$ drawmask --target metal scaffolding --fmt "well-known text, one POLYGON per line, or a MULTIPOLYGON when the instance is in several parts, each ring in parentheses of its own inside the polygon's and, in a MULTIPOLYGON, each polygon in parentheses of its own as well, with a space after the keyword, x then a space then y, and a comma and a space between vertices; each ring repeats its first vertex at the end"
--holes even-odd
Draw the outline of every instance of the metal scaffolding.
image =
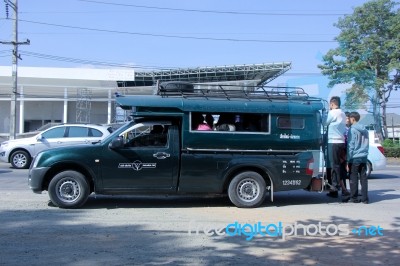
POLYGON ((280 63, 270 63, 246 65, 219 66, 213 67, 203 67, 183 69, 158 70, 146 72, 135 72, 135 81, 120 81, 119 86, 129 87, 148 86, 152 86, 158 81, 185 81, 193 83, 227 82, 233 82, 254 81, 256 85, 264 85, 286 72, 291 68, 291 62, 282 62, 280 63))
POLYGON ((78 88, 77 91, 76 112, 76 122, 79 123, 90 123, 90 119, 91 105, 92 90, 91 89, 83 88, 78 88))

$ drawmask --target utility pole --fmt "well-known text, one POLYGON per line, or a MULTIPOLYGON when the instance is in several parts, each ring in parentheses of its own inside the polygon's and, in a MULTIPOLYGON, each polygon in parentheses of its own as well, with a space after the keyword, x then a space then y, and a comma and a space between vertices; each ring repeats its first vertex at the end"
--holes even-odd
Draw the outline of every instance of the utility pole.
POLYGON ((18 78, 17 73, 17 69, 18 59, 22 59, 18 53, 18 45, 25 44, 29 45, 30 43, 29 39, 24 42, 18 42, 18 7, 17 0, 12 1, 10 0, 4 0, 6 7, 6 14, 8 20, 8 11, 10 6, 14 11, 14 20, 13 37, 13 41, 9 42, 0 42, 2 44, 8 44, 13 45, 12 58, 12 84, 13 82, 11 97, 10 120, 10 134, 9 139, 16 139, 16 120, 17 100, 17 96, 18 92, 17 83, 18 78))

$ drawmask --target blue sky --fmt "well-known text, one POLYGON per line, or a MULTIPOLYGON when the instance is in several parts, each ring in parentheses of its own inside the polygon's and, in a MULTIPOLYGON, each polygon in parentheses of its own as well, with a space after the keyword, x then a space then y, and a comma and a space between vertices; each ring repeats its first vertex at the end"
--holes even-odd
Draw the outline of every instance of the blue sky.
MULTIPOLYGON (((95 0, 91 1, 75 0, 52 1, 48 0, 18 0, 19 10, 19 41, 24 41, 28 38, 32 44, 19 47, 22 59, 18 66, 61 67, 89 67, 102 68, 101 63, 114 63, 118 66, 132 66, 138 69, 165 68, 184 68, 188 67, 267 63, 288 61, 292 63, 292 69, 283 77, 272 82, 272 85, 285 82, 299 84, 304 83, 313 84, 313 78, 320 73, 317 65, 321 63, 321 58, 328 50, 337 46, 333 39, 339 32, 334 23, 345 14, 351 14, 354 7, 364 4, 366 0, 219 0, 137 0, 133 1, 121 0, 95 0)), ((5 4, 0 2, 0 41, 12 41, 12 20, 6 20, 5 4)), ((0 45, 0 65, 11 65, 11 46, 0 45)), ((320 96, 326 97, 337 91, 318 90, 320 96)), ((323 88, 325 82, 316 77, 315 83, 323 88)))

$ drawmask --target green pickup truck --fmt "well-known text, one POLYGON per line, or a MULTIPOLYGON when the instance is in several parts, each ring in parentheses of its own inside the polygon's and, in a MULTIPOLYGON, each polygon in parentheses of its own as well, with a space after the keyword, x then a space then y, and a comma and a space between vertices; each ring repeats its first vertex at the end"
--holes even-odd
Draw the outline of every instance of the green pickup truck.
POLYGON ((29 172, 29 186, 36 194, 47 190, 52 203, 62 208, 76 208, 83 205, 91 193, 111 195, 166 194, 227 194, 233 204, 239 207, 256 207, 263 203, 268 193, 272 202, 274 192, 299 189, 310 189, 312 178, 316 176, 315 170, 321 146, 321 112, 324 108, 324 102, 320 99, 308 96, 301 88, 279 88, 222 86, 182 84, 170 82, 159 84, 157 95, 133 96, 117 96, 116 101, 119 106, 131 112, 133 120, 121 127, 99 143, 48 150, 40 153, 33 159, 29 172))

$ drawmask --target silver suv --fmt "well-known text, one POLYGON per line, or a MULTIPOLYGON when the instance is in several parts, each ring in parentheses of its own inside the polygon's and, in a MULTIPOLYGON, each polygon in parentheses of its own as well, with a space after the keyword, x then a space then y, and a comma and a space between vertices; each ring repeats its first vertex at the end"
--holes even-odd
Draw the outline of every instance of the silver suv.
POLYGON ((52 127, 32 137, 5 141, 0 144, 0 160, 4 162, 10 162, 14 168, 22 169, 25 168, 29 168, 32 158, 41 151, 52 148, 70 145, 85 144, 101 141, 105 137, 109 135, 112 131, 111 127, 101 126, 102 125, 80 124, 65 124, 52 127))

